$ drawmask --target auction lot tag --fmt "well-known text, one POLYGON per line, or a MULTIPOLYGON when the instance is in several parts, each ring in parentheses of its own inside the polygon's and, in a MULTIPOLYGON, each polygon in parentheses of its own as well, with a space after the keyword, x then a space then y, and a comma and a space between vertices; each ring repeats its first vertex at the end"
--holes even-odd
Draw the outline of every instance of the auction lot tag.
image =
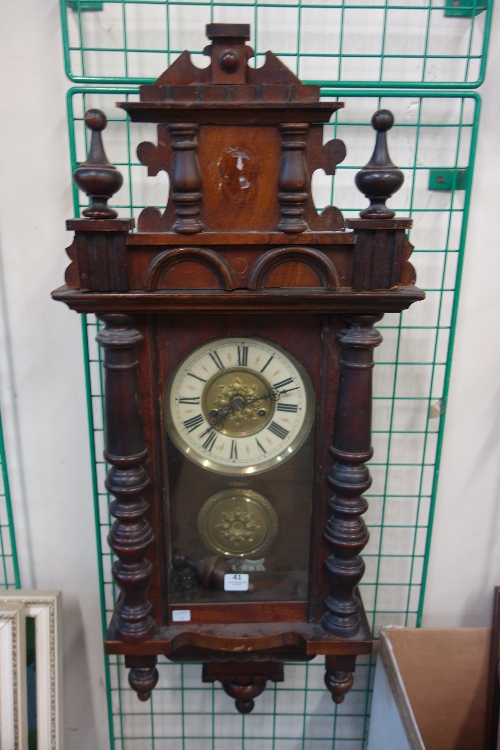
POLYGON ((241 573, 229 573, 224 575, 224 591, 248 591, 249 587, 249 574, 241 573))
POLYGON ((172 610, 172 622, 189 622, 191 619, 191 610, 172 610))

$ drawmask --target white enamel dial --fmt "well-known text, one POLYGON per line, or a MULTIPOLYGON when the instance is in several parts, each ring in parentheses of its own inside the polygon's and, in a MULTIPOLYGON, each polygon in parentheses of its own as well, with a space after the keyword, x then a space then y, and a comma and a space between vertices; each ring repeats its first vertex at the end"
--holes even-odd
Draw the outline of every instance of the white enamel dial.
POLYGON ((287 351, 272 342, 258 338, 233 338, 225 337, 213 340, 196 348, 183 358, 173 373, 165 389, 164 408, 167 428, 170 436, 179 449, 192 460, 209 470, 226 474, 252 474, 268 470, 291 457, 303 443, 311 428, 315 409, 314 391, 309 376, 301 364, 287 351))

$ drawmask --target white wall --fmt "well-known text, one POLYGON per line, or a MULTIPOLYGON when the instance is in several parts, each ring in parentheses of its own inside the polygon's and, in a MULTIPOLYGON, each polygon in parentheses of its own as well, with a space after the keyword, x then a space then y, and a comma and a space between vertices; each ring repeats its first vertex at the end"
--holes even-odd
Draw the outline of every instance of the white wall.
POLYGON ((57 1, 18 0, 0 3, 0 217, 1 299, 4 337, 0 360, 1 394, 23 587, 62 589, 64 606, 64 708, 67 750, 108 748, 108 744, 94 527, 79 316, 51 300, 50 291, 63 283, 69 234, 65 230, 65 219, 73 215, 64 93, 70 85, 63 73, 61 33, 57 1))
MULTIPOLYGON (((49 292, 62 283, 67 260, 63 249, 69 242, 64 222, 72 215, 65 96, 69 83, 63 73, 58 0, 0 2, 0 253, 0 293, 2 332, 0 347, 0 385, 23 586, 62 589, 64 608, 66 750, 103 750, 108 747, 94 527, 79 316, 51 300, 49 292)), ((494 239, 498 200, 500 99, 497 90, 500 67, 500 15, 493 27, 487 84, 483 88, 484 100, 444 448, 432 546, 424 621, 426 625, 488 625, 494 584, 500 583, 500 512, 497 508, 500 484, 500 343, 495 333, 500 315, 500 253, 494 239)))
POLYGON ((490 624, 494 585, 500 585, 500 380, 500 343, 498 324, 500 317, 500 297, 497 286, 500 276, 500 255, 495 217, 498 213, 498 178, 500 167, 499 131, 500 103, 498 80, 500 73, 500 14, 497 8, 494 14, 486 82, 480 90, 483 102, 466 250, 440 476, 426 594, 423 624, 427 626, 486 626, 490 624))

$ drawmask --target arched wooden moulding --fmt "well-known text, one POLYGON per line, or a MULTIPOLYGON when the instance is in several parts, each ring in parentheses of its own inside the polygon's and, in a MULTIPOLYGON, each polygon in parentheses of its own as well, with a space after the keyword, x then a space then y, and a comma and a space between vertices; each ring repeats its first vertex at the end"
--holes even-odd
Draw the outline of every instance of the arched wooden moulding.
POLYGON ((194 263, 203 266, 211 271, 216 283, 216 288, 222 288, 226 290, 234 290, 236 287, 233 275, 230 267, 226 260, 208 248, 190 247, 185 247, 167 250, 158 255, 151 264, 145 276, 144 287, 145 291, 154 291, 163 287, 159 286, 162 278, 171 268, 180 263, 194 263))
POLYGON ((250 274, 248 285, 249 290, 258 290, 266 287, 266 283, 271 273, 279 266, 286 264, 302 264, 313 270, 319 282, 317 286, 330 290, 340 287, 339 274, 331 260, 323 253, 315 249, 302 246, 293 246, 275 249, 264 254, 255 264, 250 274))

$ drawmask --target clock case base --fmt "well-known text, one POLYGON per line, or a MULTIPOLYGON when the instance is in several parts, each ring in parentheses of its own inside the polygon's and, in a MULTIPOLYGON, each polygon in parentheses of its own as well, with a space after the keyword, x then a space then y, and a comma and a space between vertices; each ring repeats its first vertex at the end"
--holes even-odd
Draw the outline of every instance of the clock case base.
POLYGON ((237 710, 242 713, 250 713, 254 707, 254 701, 264 690, 268 681, 281 683, 284 679, 284 662, 307 662, 319 655, 325 655, 325 683, 335 703, 341 703, 352 686, 357 656, 372 654, 373 640, 362 602, 360 598, 360 629, 356 636, 345 638, 328 635, 318 623, 276 623, 192 625, 165 626, 158 628, 154 638, 137 645, 124 643, 117 634, 116 614, 112 619, 105 640, 106 653, 110 655, 125 655, 126 666, 130 669, 129 682, 141 700, 148 700, 158 680, 156 665, 158 656, 163 654, 171 661, 178 663, 203 662, 202 682, 219 681, 227 694, 234 699, 237 710))

